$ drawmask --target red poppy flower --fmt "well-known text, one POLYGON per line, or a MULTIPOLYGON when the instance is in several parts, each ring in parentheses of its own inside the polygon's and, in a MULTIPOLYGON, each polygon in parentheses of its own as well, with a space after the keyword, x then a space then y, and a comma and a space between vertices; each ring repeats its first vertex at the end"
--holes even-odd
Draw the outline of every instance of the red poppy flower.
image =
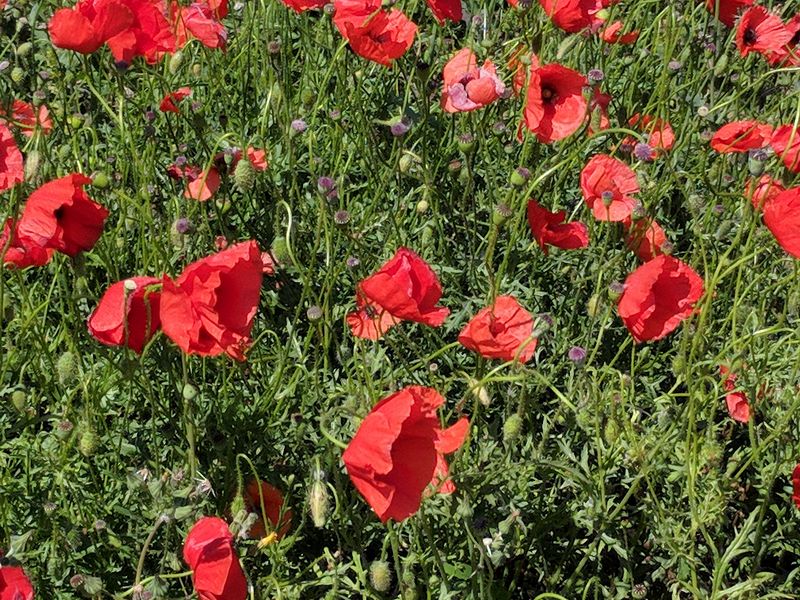
POLYGON ((133 23, 123 31, 108 40, 107 44, 114 57, 115 61, 130 64, 136 56, 143 56, 148 63, 153 64, 166 53, 173 53, 176 48, 176 40, 169 22, 165 17, 162 0, 123 0, 124 5, 129 9, 133 17, 133 23))
POLYGON ((461 0, 426 0, 428 6, 439 24, 443 25, 446 19, 456 23, 462 20, 463 14, 461 0))
POLYGON ((482 67, 478 68, 476 58, 471 49, 464 48, 448 61, 443 70, 443 89, 441 103, 444 110, 451 113, 472 111, 484 107, 498 99, 506 89, 497 76, 495 67, 491 61, 486 60, 482 67))
POLYGON ((736 121, 722 126, 714 135, 710 142, 713 149, 720 153, 732 153, 743 152, 764 147, 769 144, 773 131, 771 126, 754 121, 736 121))
POLYGON ((612 99, 611 95, 603 93, 597 85, 593 90, 589 103, 589 110, 590 116, 587 130, 587 134, 591 136, 610 127, 610 121, 608 112, 608 108, 612 99))
POLYGON ((749 402, 746 394, 741 391, 735 391, 737 376, 729 371, 726 366, 720 365, 720 375, 723 379, 723 386, 728 393, 726 395, 726 404, 730 417, 736 421, 743 423, 747 423, 750 419, 751 412, 749 402))
POLYGON ((763 221, 772 233, 779 245, 788 253, 796 258, 800 258, 800 187, 795 187, 781 192, 763 206, 763 221))
POLYGON ((49 262, 54 251, 52 248, 44 248, 35 244, 29 240, 24 240, 19 237, 16 226, 12 230, 13 218, 8 218, 4 224, 2 232, 0 235, 0 253, 5 249, 4 254, 0 254, 0 258, 5 265, 20 268, 25 268, 31 266, 43 266, 49 262), (10 243, 8 238, 11 237, 10 243))
POLYGON ((463 417, 454 425, 446 429, 441 428, 436 409, 444 403, 444 399, 435 389, 419 386, 409 386, 381 400, 364 419, 342 457, 351 481, 383 522, 390 519, 401 521, 412 515, 419 509, 424 491, 432 484, 439 493, 448 493, 456 489, 448 479, 448 467, 443 455, 453 453, 463 444, 469 428, 468 420, 463 417))
POLYGON ((397 320, 408 320, 436 327, 441 326, 450 312, 449 308, 436 306, 442 294, 441 286, 436 275, 427 263, 411 250, 401 247, 390 260, 385 263, 377 272, 361 281, 358 286, 357 295, 363 298, 365 303, 381 309, 397 320))
POLYGON ((170 3, 170 18, 173 25, 177 48, 183 48, 190 40, 195 39, 208 48, 225 50, 227 42, 228 34, 224 26, 220 21, 227 13, 227 1, 219 3, 195 2, 187 6, 182 6, 176 2, 170 3))
POLYGON ((323 8, 326 3, 327 5, 327 0, 281 0, 287 7, 299 14, 306 11, 323 8))
POLYGON ((752 6, 754 0, 706 0, 706 6, 709 12, 713 14, 718 14, 718 19, 729 28, 733 27, 738 16, 745 8, 752 6))
POLYGON ((251 342, 250 335, 258 305, 263 274, 263 265, 259 248, 254 240, 232 245, 224 250, 195 262, 188 266, 176 281, 164 276, 160 308, 162 329, 185 353, 206 356, 214 356, 225 353, 237 360, 245 360, 244 352, 251 342))
MULTIPOLYGON (((648 134, 647 144, 650 149, 648 155, 642 158, 649 160, 654 160, 657 156, 659 151, 665 151, 669 150, 673 147, 675 138, 673 129, 669 123, 660 118, 656 118, 649 115, 642 116, 636 112, 627 122, 632 128, 636 128, 648 134)), ((622 143, 631 145, 635 145, 635 140, 630 137, 626 137, 622 143)))
POLYGON ((639 187, 635 173, 624 163, 608 155, 600 154, 592 157, 581 172, 581 187, 585 203, 591 208, 595 218, 602 221, 622 221, 629 217, 638 201, 630 195, 639 193, 639 187))
POLYGON ((763 206, 785 190, 783 184, 767 175, 762 175, 756 182, 752 179, 748 180, 745 190, 746 197, 750 199, 755 209, 759 211, 762 210, 763 206))
POLYGON ((772 66, 796 66, 800 65, 800 14, 798 14, 787 22, 785 27, 790 37, 789 41, 779 50, 766 55, 767 59, 772 66))
POLYGON ((203 517, 195 523, 187 535, 183 549, 183 558, 192 571, 193 584, 200 600, 245 600, 248 594, 247 582, 233 544, 233 537, 225 521, 217 517, 203 517))
POLYGON ((71 174, 43 185, 33 192, 28 199, 17 225, 17 232, 20 238, 33 244, 45 248, 52 248, 73 257, 80 252, 91 250, 102 234, 104 224, 109 212, 106 208, 90 199, 83 189, 84 185, 91 183, 91 179, 81 174, 71 174))
MULTIPOLYGON (((52 130, 52 121, 49 116, 49 110, 44 104, 40 105, 37 112, 32 104, 17 99, 12 103, 9 126, 12 128, 17 128, 21 133, 27 137, 31 137, 37 129, 46 135, 52 130)), ((8 120, 9 118, 4 110, 0 107, 0 122, 8 120)))
POLYGON ((290 529, 293 515, 292 511, 284 506, 284 498, 279 489, 262 480, 259 487, 257 480, 252 480, 247 485, 244 497, 245 507, 248 512, 255 512, 259 517, 249 530, 249 538, 258 539, 264 538, 267 534, 266 520, 269 522, 269 531, 275 531, 278 539, 283 538, 290 529), (263 501, 263 513, 262 510, 262 499, 263 501))
POLYGON ((792 498, 797 508, 800 509, 800 463, 794 469, 792 474, 792 478, 793 494, 792 498))
POLYGON ((202 202, 210 199, 218 190, 221 184, 221 177, 219 172, 216 167, 212 166, 207 171, 196 174, 189 172, 188 177, 190 180, 184 193, 184 197, 202 202))
POLYGON ((134 16, 123 0, 80 0, 73 8, 63 8, 55 11, 48 24, 48 29, 53 45, 60 48, 71 50, 84 54, 89 54, 95 52, 110 39, 133 25, 134 16))
POLYGON ((548 244, 563 249, 575 249, 587 247, 589 243, 588 229, 584 223, 576 222, 565 223, 566 211, 552 212, 542 206, 535 199, 529 199, 527 207, 527 216, 534 238, 539 244, 543 252, 548 254, 548 244))
POLYGON ((704 293, 704 281, 690 266, 671 256, 661 255, 640 266, 626 278, 624 290, 618 301, 618 313, 636 342, 651 341, 661 339, 673 331, 683 321, 695 312, 695 305, 704 293))
POLYGON ((357 295, 357 302, 356 311, 349 313, 346 318, 347 323, 354 336, 375 341, 379 339, 392 327, 400 322, 399 320, 394 318, 389 312, 377 305, 365 299, 362 295, 357 295))
POLYGON ((0 568, 0 600, 33 600, 34 596, 34 591, 29 579, 22 568, 17 566, 4 566, 0 568))
POLYGON ((524 117, 525 126, 536 135, 540 142, 549 143, 563 139, 573 134, 584 123, 587 112, 588 104, 583 94, 583 86, 587 84, 586 78, 576 71, 555 63, 543 66, 531 65, 527 90, 524 117))
POLYGON ((792 36, 778 16, 769 12, 763 6, 752 6, 745 11, 738 24, 736 36, 736 44, 742 56, 746 56, 752 52, 758 52, 764 54, 778 52, 789 42, 792 36))
POLYGON ((88 319, 87 324, 90 334, 101 343, 111 346, 126 346, 140 354, 146 344, 160 327, 160 290, 153 287, 160 286, 161 280, 153 277, 134 277, 113 284, 104 293, 97 306, 88 319), (131 286, 133 290, 126 289, 131 286))
POLYGON ((538 340, 533 336, 534 320, 530 313, 521 306, 513 296, 497 296, 494 304, 479 311, 460 332, 458 340, 463 346, 487 358, 493 358, 509 361, 516 359, 525 364, 533 357, 538 340))
POLYGON ((335 12, 333 19, 334 23, 344 38, 348 41, 351 48, 358 55, 388 67, 411 47, 418 27, 403 13, 398 9, 382 10, 380 0, 334 0, 335 12))
POLYGON ((268 165, 266 157, 266 152, 262 149, 257 149, 253 147, 248 147, 246 151, 246 155, 249 161, 256 171, 263 171, 267 169, 268 165))
POLYGON ((624 45, 633 43, 639 38, 639 31, 637 30, 622 34, 623 24, 621 21, 616 21, 603 29, 601 33, 601 38, 606 42, 612 44, 619 44, 624 45))
POLYGON ((159 109, 163 112, 172 112, 178 114, 180 113, 177 104, 184 99, 192 95, 192 89, 188 86, 177 88, 176 91, 167 93, 163 98, 160 104, 159 109))
POLYGON ((539 3, 546 12, 556 26, 569 33, 575 33, 588 28, 593 28, 603 23, 595 14, 611 4, 611 0, 539 0, 539 3))
POLYGON ((24 175, 23 158, 11 131, 4 125, 0 123, 0 192, 7 190, 24 181, 24 175))
POLYGON ((795 129, 793 125, 784 125, 775 129, 771 139, 770 144, 775 152, 782 160, 787 169, 795 173, 800 173, 800 129, 795 129))
POLYGON ((529 51, 524 45, 520 45, 514 52, 509 59, 507 65, 509 70, 513 73, 512 80, 512 88, 515 95, 519 95, 525 87, 527 82, 528 72, 533 68, 538 68, 539 64, 538 57, 534 53, 529 51))
POLYGON ((639 219, 634 221, 629 217, 622 222, 626 232, 625 238, 625 242, 628 248, 635 253, 640 260, 646 262, 664 253, 662 249, 667 240, 664 230, 654 219, 648 218, 639 219))

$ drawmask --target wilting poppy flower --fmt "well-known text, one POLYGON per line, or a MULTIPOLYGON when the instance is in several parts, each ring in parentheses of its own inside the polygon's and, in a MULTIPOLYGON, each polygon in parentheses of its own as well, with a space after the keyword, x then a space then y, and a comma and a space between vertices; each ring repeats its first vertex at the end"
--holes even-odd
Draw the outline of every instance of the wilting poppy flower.
POLYGON ((170 5, 170 18, 173 24, 176 40, 176 47, 183 48, 190 40, 195 39, 208 48, 225 50, 228 34, 224 26, 220 21, 227 13, 227 0, 222 2, 195 2, 187 6, 183 6, 173 1, 170 5))
POLYGON ((782 160, 785 166, 791 171, 795 173, 800 173, 800 129, 795 129, 793 125, 785 125, 776 128, 770 141, 771 146, 775 152, 782 160))
POLYGON ((718 14, 718 19, 729 28, 733 27, 740 12, 753 5, 754 0, 706 0, 706 6, 709 12, 713 14, 718 14))
POLYGON ((780 246, 788 253, 796 258, 800 258, 800 187, 795 187, 781 192, 775 196, 763 206, 763 221, 772 233, 780 246))
POLYGON ((548 254, 548 244, 563 249, 576 249, 588 246, 589 240, 587 226, 580 222, 565 222, 566 214, 564 210, 552 212, 540 205, 533 199, 529 199, 527 207, 527 216, 534 238, 544 253, 548 254))
POLYGON ((23 158, 11 131, 4 125, 0 122, 0 192, 7 190, 24 181, 24 175, 23 158))
POLYGON ((454 425, 446 429, 441 428, 436 409, 444 403, 444 399, 435 389, 419 386, 409 386, 381 400, 364 419, 342 456, 347 471, 354 485, 383 522, 389 520, 402 521, 418 511, 425 489, 430 485, 439 493, 450 493, 456 488, 448 479, 448 466, 443 455, 453 453, 463 444, 469 428, 468 420, 463 417, 454 425))
POLYGON ((323 8, 326 3, 327 5, 327 0, 281 0, 287 7, 299 14, 306 11, 323 8))
POLYGON ((462 20, 463 13, 461 0, 426 0, 427 4, 437 21, 440 25, 444 24, 445 20, 449 20, 456 23, 462 20))
POLYGON ((664 230, 661 227, 654 219, 648 218, 644 218, 634 221, 629 217, 622 222, 625 229, 625 242, 628 248, 635 253, 640 260, 646 262, 664 253, 662 249, 667 240, 664 230))
POLYGON ((33 600, 34 596, 34 591, 29 579, 22 568, 17 566, 4 566, 0 568, 0 600, 33 600))
POLYGON ((798 509, 800 509, 800 463, 794 469, 792 475, 793 496, 792 497, 793 501, 798 509))
POLYGON ((189 87, 181 87, 175 91, 167 93, 163 98, 160 104, 159 109, 163 112, 172 112, 178 114, 180 113, 177 104, 184 99, 192 95, 192 89, 189 87))
POLYGON ((247 582, 233 544, 233 537, 225 521, 217 517, 203 517, 195 523, 187 535, 183 548, 183 558, 193 572, 192 577, 195 590, 201 600, 245 600, 248 594, 247 582))
POLYGON ((730 153, 743 152, 764 147, 768 145, 773 133, 771 126, 754 121, 736 121, 722 126, 714 135, 710 143, 712 148, 719 153, 730 153))
POLYGON ((398 9, 382 10, 380 0, 334 0, 335 12, 333 19, 334 23, 344 38, 348 41, 351 48, 358 55, 388 67, 411 47, 418 27, 403 13, 398 9))
POLYGON ((514 296, 497 296, 494 304, 479 311, 460 332, 458 340, 463 346, 487 358, 494 358, 508 361, 517 359, 522 363, 527 363, 534 354, 538 340, 533 336, 534 320, 530 313, 522 307, 514 296))
POLYGON ((637 30, 622 34, 623 24, 621 21, 616 21, 603 29, 601 33, 601 38, 607 43, 624 45, 633 43, 639 38, 639 31, 637 30))
POLYGON ((780 51, 790 40, 792 36, 783 23, 779 16, 771 13, 761 6, 751 6, 742 16, 737 27, 736 44, 742 56, 746 56, 752 52, 758 52, 764 54, 780 51))
POLYGON ((221 179, 220 174, 216 167, 212 166, 206 171, 195 175, 191 173, 188 177, 190 180, 184 193, 184 197, 200 201, 207 201, 217 192, 221 184, 221 179))
POLYGON ((254 240, 232 245, 224 250, 195 262, 188 266, 176 280, 164 276, 160 308, 162 329, 185 353, 206 356, 214 356, 225 353, 237 360, 245 360, 244 352, 251 342, 250 335, 258 305, 263 274, 263 265, 259 248, 254 240))
POLYGON ((19 268, 25 268, 31 266, 43 266, 49 262, 54 251, 52 248, 44 248, 28 240, 21 239, 18 235, 16 225, 12 231, 13 218, 8 218, 4 224, 2 232, 0 234, 0 254, 0 259, 6 266, 10 265, 19 268), (10 243, 8 238, 11 237, 10 243))
POLYGON ((33 192, 27 200, 17 225, 17 232, 20 238, 43 248, 52 248, 73 257, 80 252, 90 250, 101 236, 105 221, 109 214, 107 209, 89 198, 83 189, 84 185, 91 183, 91 179, 81 174, 72 174, 46 183, 33 192))
POLYGON ((505 90, 505 86, 496 75, 496 70, 491 61, 486 60, 482 67, 478 68, 476 58, 471 49, 465 47, 448 61, 443 70, 443 88, 441 104, 445 112, 465 112, 482 108, 498 99, 505 90))
POLYGON ((8 120, 8 124, 12 129, 17 128, 21 133, 27 137, 31 137, 37 128, 46 135, 52 130, 52 121, 49 116, 49 109, 43 104, 36 110, 32 104, 17 99, 12 103, 10 116, 0 107, 0 122, 8 120))
POLYGON ((90 334, 101 343, 112 346, 126 346, 140 354, 146 344, 160 327, 160 279, 152 277, 133 277, 113 284, 104 293, 97 306, 88 319, 87 324, 90 334))
POLYGON ((750 199, 755 209, 760 211, 765 204, 769 202, 779 194, 785 190, 783 184, 767 175, 763 175, 756 181, 750 179, 747 183, 745 190, 746 197, 750 199))
POLYGON ((611 0, 539 0, 539 3, 546 12, 556 26, 569 33, 575 33, 587 28, 595 28, 603 23, 596 15, 597 12, 611 4, 611 0))
POLYGON ((728 393, 726 395, 726 404, 730 417, 736 421, 743 423, 747 423, 750 419, 751 412, 749 402, 746 394, 741 391, 735 391, 736 386, 735 384, 737 376, 731 372, 726 366, 720 365, 720 375, 723 379, 723 386, 728 393))
POLYGON ((581 188, 585 202, 591 209, 596 219, 603 221, 622 221, 629 217, 638 201, 630 195, 640 192, 636 175, 626 164, 608 155, 600 154, 592 157, 581 172, 581 188))
POLYGON ((357 295, 357 302, 356 311, 349 313, 346 318, 347 323, 351 330, 354 336, 375 341, 381 338, 388 330, 400 321, 394 318, 389 312, 377 305, 365 299, 362 295, 357 295))
POLYGON ((575 71, 556 63, 543 66, 532 63, 530 70, 524 114, 524 124, 531 132, 535 133, 540 142, 549 143, 563 139, 573 134, 584 123, 587 112, 588 104, 583 94, 583 86, 587 84, 586 77, 575 71))
POLYGON ((436 275, 427 263, 411 250, 401 247, 396 252, 392 259, 386 262, 377 272, 361 281, 358 286, 357 297, 363 299, 364 304, 359 304, 363 309, 368 305, 376 311, 382 323, 386 318, 380 313, 385 312, 397 320, 408 320, 436 327, 441 326, 451 310, 445 307, 436 306, 442 294, 441 286, 436 275))
POLYGON ((279 489, 262 480, 260 486, 256 480, 252 480, 247 485, 244 498, 246 510, 257 514, 259 518, 252 526, 249 531, 250 538, 257 539, 264 538, 267 534, 267 520, 269 524, 269 530, 275 532, 278 539, 284 537, 290 528, 293 515, 291 510, 284 507, 284 498, 279 489))
POLYGON ((661 339, 673 331, 683 321, 695 312, 695 305, 704 293, 704 281, 690 266, 671 256, 661 255, 640 266, 627 277, 624 286, 624 290, 618 301, 618 312, 626 327, 636 342, 651 341, 661 339))

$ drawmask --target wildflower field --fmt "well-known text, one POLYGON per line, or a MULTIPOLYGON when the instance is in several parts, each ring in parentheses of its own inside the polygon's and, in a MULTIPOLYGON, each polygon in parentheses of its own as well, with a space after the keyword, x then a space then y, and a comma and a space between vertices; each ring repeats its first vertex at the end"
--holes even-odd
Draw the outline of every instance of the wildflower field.
POLYGON ((0 0, 0 599, 241 599, 751 599, 800 597, 800 12, 797 0, 80 0, 0 0))

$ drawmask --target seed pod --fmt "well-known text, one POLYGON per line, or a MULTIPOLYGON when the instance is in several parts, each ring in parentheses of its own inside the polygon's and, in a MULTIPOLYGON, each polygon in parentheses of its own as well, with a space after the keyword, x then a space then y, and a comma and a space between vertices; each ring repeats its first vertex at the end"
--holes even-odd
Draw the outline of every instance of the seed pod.
POLYGON ((377 560, 370 563, 369 572, 370 582, 373 588, 379 592, 388 592, 391 586, 392 574, 388 562, 381 560, 377 560))

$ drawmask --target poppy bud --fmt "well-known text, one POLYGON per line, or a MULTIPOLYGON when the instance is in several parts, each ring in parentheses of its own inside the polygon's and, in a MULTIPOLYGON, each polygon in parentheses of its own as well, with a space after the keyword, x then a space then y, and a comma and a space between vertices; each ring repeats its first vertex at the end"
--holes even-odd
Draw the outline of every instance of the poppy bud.
POLYGON ((70 383, 74 379, 76 372, 76 363, 74 354, 72 352, 66 351, 58 358, 56 365, 56 371, 58 375, 59 382, 63 385, 70 383))
POLYGON ((481 385, 477 380, 470 378, 469 383, 470 387, 470 391, 475 398, 478 399, 481 404, 486 407, 490 406, 491 399, 485 386, 481 385))
POLYGON ((202 68, 200 64, 196 63, 194 64, 193 64, 191 69, 193 76, 198 77, 202 74, 202 68))
POLYGON ((726 237, 733 227, 733 223, 730 219, 726 219, 719 225, 715 234, 716 240, 720 241, 726 237))
POLYGON ((245 192, 249 191, 252 187, 255 181, 256 172, 250 160, 246 159, 242 159, 237 162, 233 175, 233 180, 235 185, 240 191, 245 192))
POLYGON ((179 70, 183 63, 184 56, 182 51, 179 50, 172 54, 168 63, 168 69, 171 74, 175 75, 179 70))
POLYGON ((81 435, 79 442, 78 448, 81 454, 88 458, 92 456, 96 451, 99 444, 99 438, 96 432, 91 429, 85 429, 81 435))
POLYGON ((521 433, 523 424, 521 416, 516 413, 514 413, 506 419, 503 425, 503 439, 504 443, 508 444, 518 438, 521 433))
POLYGON ((415 162, 412 156, 408 154, 404 154, 400 157, 398 165, 401 172, 405 174, 409 173, 413 167, 415 162))
POLYGON ((183 386, 182 395, 185 401, 192 401, 197 397, 198 393, 198 389, 193 385, 188 383, 183 386))
POLYGON ((25 42, 16 47, 15 51, 16 57, 22 58, 28 55, 31 51, 33 47, 31 42, 25 42))
POLYGON ((330 509, 329 496, 326 484, 320 476, 315 476, 314 480, 309 491, 309 495, 308 499, 309 505, 309 510, 315 527, 320 528, 324 527, 330 509))
POLYGON ((722 54, 717 61, 714 67, 714 71, 713 72, 715 77, 719 77, 725 74, 727 70, 728 62, 728 54, 722 54))
POLYGON ((592 318, 597 317, 602 309, 602 302, 600 296, 596 294, 592 295, 587 303, 587 314, 592 318))
POLYGON ((289 247, 284 237, 278 237, 273 240, 271 248, 272 255, 278 263, 287 264, 291 263, 291 258, 289 252, 289 247))
POLYGON ((392 574, 388 562, 381 560, 377 560, 370 563, 369 572, 370 582, 373 588, 379 592, 386 592, 390 589, 392 578, 392 574))
POLYGON ((12 69, 10 76, 13 83, 18 83, 22 82, 25 76, 25 70, 17 66, 12 69))
POLYGON ((98 172, 93 175, 91 185, 99 189, 103 189, 108 187, 109 183, 109 177, 103 172, 98 172))
POLYGON ((233 516, 234 514, 234 519, 243 519, 245 514, 245 503, 242 494, 237 493, 233 500, 231 504, 230 511, 233 516))
POLYGON ((316 99, 316 95, 311 89, 307 88, 302 90, 301 95, 301 101, 304 105, 309 106, 313 105, 313 104, 316 99))
POLYGON ((416 212, 419 214, 423 214, 427 211, 429 207, 429 203, 425 200, 423 199, 418 202, 416 206, 416 212))
POLYGON ((685 361, 683 355, 676 355, 672 361, 672 370, 675 375, 680 375, 684 373, 685 369, 685 361))
POLYGON ((41 162, 41 154, 36 150, 32 150, 27 155, 25 159, 24 172, 25 181, 29 183, 33 182, 36 178, 38 174, 41 162))
POLYGON ((17 411, 21 413, 24 413, 27 407, 27 396, 24 391, 20 390, 15 390, 11 396, 11 400, 12 404, 17 411))
POLYGON ((619 436, 619 426, 614 418, 609 418, 606 423, 603 432, 605 441, 610 445, 613 445, 617 440, 619 436))

